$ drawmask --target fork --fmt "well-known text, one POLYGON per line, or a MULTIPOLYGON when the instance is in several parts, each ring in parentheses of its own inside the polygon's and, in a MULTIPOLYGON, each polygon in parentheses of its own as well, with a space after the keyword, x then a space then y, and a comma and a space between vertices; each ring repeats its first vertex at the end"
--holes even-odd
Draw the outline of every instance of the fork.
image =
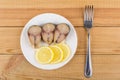
POLYGON ((86 28, 87 32, 88 39, 87 42, 87 49, 86 58, 85 71, 85 76, 88 78, 92 76, 92 68, 91 55, 90 42, 90 29, 92 28, 93 22, 93 16, 94 14, 93 5, 87 5, 89 6, 85 6, 84 15, 84 27, 86 28))

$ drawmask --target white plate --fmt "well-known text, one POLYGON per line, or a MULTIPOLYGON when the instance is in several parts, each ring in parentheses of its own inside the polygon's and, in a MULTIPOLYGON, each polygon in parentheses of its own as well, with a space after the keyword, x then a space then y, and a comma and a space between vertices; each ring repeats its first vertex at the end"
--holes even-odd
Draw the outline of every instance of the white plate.
POLYGON ((22 31, 20 41, 21 47, 23 54, 27 60, 29 62, 34 66, 38 68, 46 70, 50 70, 57 69, 63 66, 69 62, 73 57, 76 51, 77 45, 77 37, 76 32, 73 26, 67 19, 60 15, 51 13, 44 13, 46 14, 41 14, 37 16, 36 16, 29 21, 25 26, 22 31), (32 48, 28 38, 27 32, 30 26, 33 25, 42 25, 46 23, 55 23, 53 24, 65 23, 69 25, 70 27, 70 32, 66 38, 66 42, 69 46, 71 50, 71 54, 69 58, 63 62, 62 62, 58 64, 50 64, 44 65, 37 62, 35 58, 35 53, 33 48, 32 48))

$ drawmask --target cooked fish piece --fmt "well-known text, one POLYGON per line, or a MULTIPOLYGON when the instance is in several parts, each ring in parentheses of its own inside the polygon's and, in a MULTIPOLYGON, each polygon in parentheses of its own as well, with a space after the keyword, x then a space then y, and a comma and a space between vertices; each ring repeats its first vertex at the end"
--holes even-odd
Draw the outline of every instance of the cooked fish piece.
POLYGON ((38 26, 38 25, 34 25, 30 27, 28 31, 29 41, 30 39, 31 45, 35 48, 39 48, 40 47, 41 35, 41 31, 42 33, 41 27, 38 26))
POLYGON ((54 42, 59 43, 63 41, 66 37, 67 35, 70 31, 70 29, 68 25, 64 23, 60 23, 62 24, 58 24, 55 30, 54 37, 54 42))
POLYGON ((42 29, 42 37, 43 41, 49 44, 51 44, 53 41, 54 32, 55 28, 55 25, 51 23, 48 23, 44 25, 42 29))

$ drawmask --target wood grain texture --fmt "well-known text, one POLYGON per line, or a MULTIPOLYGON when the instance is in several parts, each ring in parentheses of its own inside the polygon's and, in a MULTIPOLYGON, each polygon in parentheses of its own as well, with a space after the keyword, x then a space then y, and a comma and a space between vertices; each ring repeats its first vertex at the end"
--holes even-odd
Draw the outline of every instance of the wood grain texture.
POLYGON ((13 27, 9 28, 7 27, 4 27, 0 28, 0 37, 1 35, 0 41, 0 45, 1 43, 0 48, 0 54, 5 54, 3 53, 12 54, 10 53, 15 54, 19 54, 21 52, 20 47, 20 35, 22 28, 20 27, 15 28, 13 27))
MULTIPOLYGON (((120 54, 120 39, 119 35, 120 27, 93 27, 92 31, 91 32, 91 42, 92 54, 111 54, 115 55, 116 54, 120 54)), ((1 53, 0 54, 20 54, 22 53, 20 47, 20 34, 22 30, 22 27, 1 27, 0 30, 0 45, 1 43, 0 50, 1 53)), ((86 48, 86 32, 84 28, 82 27, 78 27, 74 28, 76 29, 78 36, 79 34, 78 39, 78 48, 76 54, 85 54, 86 48)))
MULTIPOLYGON (((75 26, 83 26, 83 8, 65 8, 59 9, 53 8, 55 9, 0 9, 0 26, 23 26, 33 17, 39 14, 46 13, 56 13, 61 15, 65 17, 75 26)), ((115 27, 118 26, 119 28, 120 24, 120 17, 119 12, 120 14, 120 9, 118 8, 95 8, 94 22, 94 26, 98 26, 102 27, 101 26, 105 27, 106 26, 110 27, 111 26, 115 27)))
POLYGON ((120 59, 120 39, 119 35, 120 31, 120 4, 120 0, 0 0, 0 80, 116 80, 120 80, 120 63, 119 65, 120 59), (61 68, 56 70, 51 71, 47 71, 35 68, 35 67, 28 63, 24 57, 23 58, 22 52, 20 48, 20 34, 22 30, 24 25, 33 17, 39 14, 44 13, 56 13, 61 15, 67 18, 74 25, 78 35, 78 46, 76 54, 74 57, 68 64, 61 68), (91 49, 92 53, 93 69, 93 74, 92 78, 88 79, 85 78, 84 75, 85 54, 86 52, 86 32, 84 28, 82 27, 83 25, 83 10, 85 6, 86 5, 90 5, 90 4, 94 5, 95 10, 94 19, 94 26, 92 30, 91 31, 91 49))
POLYGON ((86 5, 91 4, 98 8, 120 8, 120 4, 119 6, 120 1, 118 0, 49 0, 51 1, 47 0, 43 0, 45 1, 41 0, 30 1, 28 0, 22 0, 18 1, 14 0, 1 0, 0 3, 0 5, 1 3, 0 8, 7 8, 11 9, 12 7, 12 9, 17 8, 38 8, 36 9, 41 8, 39 9, 43 8, 41 9, 48 8, 77 8, 84 7, 86 5))
MULTIPOLYGON (((48 71, 43 70, 39 69, 38 69, 34 67, 26 61, 24 57, 21 55, 0 55, 0 60, 4 62, 0 62, 0 68, 1 74, 1 78, 6 78, 8 80, 21 80, 19 79, 28 80, 48 80, 46 79, 53 80, 84 80, 88 80, 84 77, 83 72, 84 74, 84 69, 85 55, 75 55, 75 56, 68 64, 61 68, 56 70, 48 71)), ((92 80, 119 80, 120 78, 119 76, 120 72, 119 68, 120 66, 119 61, 120 63, 120 55, 92 55, 93 65, 93 77, 89 79, 92 80)))

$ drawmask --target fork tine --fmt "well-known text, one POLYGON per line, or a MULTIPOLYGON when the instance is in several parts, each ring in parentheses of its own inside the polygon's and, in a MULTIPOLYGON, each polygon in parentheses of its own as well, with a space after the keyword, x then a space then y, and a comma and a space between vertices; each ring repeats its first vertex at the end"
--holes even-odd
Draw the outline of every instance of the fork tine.
POLYGON ((91 18, 93 22, 94 12, 93 4, 91 8, 92 13, 91 17, 93 18, 91 18))
POLYGON ((85 13, 86 21, 89 20, 89 6, 85 6, 85 13))
POLYGON ((87 19, 87 6, 85 6, 84 13, 84 21, 88 20, 87 19))
POLYGON ((88 4, 87 9, 87 18, 88 16, 87 20, 90 20, 90 6, 88 4))
POLYGON ((89 20, 89 6, 86 6, 86 8, 87 20, 89 20))
POLYGON ((89 14, 89 22, 91 19, 91 8, 90 4, 88 8, 89 14))
POLYGON ((93 5, 91 5, 90 8, 90 21, 93 21, 93 5))
POLYGON ((88 12, 88 19, 90 22, 91 18, 91 7, 92 6, 88 5, 88 10, 87 8, 88 12))

